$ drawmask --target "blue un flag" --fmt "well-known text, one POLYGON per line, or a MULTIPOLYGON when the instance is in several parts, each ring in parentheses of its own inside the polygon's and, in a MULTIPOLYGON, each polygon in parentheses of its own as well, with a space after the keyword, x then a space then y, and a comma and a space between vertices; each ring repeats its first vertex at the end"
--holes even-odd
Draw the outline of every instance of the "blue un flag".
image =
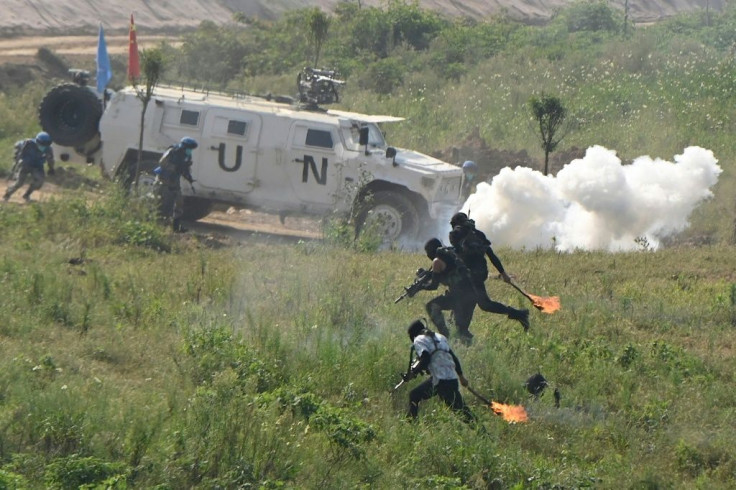
POLYGON ((105 89, 112 77, 112 73, 106 44, 102 25, 100 23, 97 56, 97 91, 103 94, 105 89))

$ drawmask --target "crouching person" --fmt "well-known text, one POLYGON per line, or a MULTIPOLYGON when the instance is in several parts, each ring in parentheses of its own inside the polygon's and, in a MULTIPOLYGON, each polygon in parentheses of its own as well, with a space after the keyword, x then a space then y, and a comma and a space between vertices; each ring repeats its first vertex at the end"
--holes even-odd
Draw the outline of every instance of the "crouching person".
POLYGON ((48 165, 48 175, 54 175, 54 166, 55 162, 53 152, 51 148, 52 139, 48 133, 42 131, 37 134, 35 138, 30 138, 17 143, 16 150, 16 159, 13 175, 15 182, 7 188, 3 197, 4 201, 8 201, 12 195, 16 191, 25 184, 26 180, 30 177, 31 181, 26 191, 22 197, 27 202, 31 202, 31 194, 43 186, 45 179, 44 163, 48 165))
POLYGON ((469 423, 475 421, 475 416, 466 405, 459 390, 459 383, 466 387, 469 382, 464 378, 460 362, 450 347, 446 337, 427 329, 424 323, 420 320, 415 320, 408 328, 408 333, 412 343, 412 362, 408 371, 403 377, 406 382, 422 373, 430 373, 430 378, 420 384, 410 392, 408 416, 412 419, 417 419, 419 408, 419 403, 436 395, 449 407, 460 414, 464 421, 469 423))

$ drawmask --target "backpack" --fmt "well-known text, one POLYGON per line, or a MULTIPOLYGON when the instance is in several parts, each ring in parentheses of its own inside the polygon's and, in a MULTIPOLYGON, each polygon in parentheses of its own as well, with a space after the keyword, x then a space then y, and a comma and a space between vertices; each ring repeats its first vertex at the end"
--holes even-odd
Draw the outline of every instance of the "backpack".
POLYGON ((14 162, 10 172, 9 177, 12 178, 17 173, 20 168, 21 162, 21 155, 24 150, 29 143, 35 141, 32 139, 25 139, 14 142, 14 162))

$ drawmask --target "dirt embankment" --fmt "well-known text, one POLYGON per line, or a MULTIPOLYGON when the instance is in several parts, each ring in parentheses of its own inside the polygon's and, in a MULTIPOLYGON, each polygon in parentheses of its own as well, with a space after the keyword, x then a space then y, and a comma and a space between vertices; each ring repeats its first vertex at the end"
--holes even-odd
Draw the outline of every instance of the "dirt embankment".
MULTIPOLYGON (((189 0, 165 1, 129 0, 125 2, 77 0, 3 0, 3 14, 0 18, 0 37, 36 34, 53 35, 77 33, 94 34, 101 23, 110 34, 127 32, 130 15, 134 14, 140 33, 153 34, 180 32, 193 29, 203 21, 211 21, 219 24, 232 22, 234 14, 266 20, 273 20, 295 9, 316 7, 331 13, 343 0, 189 0)), ((501 15, 527 23, 541 23, 547 21, 559 10, 578 0, 436 0, 421 0, 421 7, 435 11, 444 16, 480 19, 501 15)), ((683 12, 708 9, 719 12, 726 6, 726 0, 708 0, 704 2, 689 0, 606 0, 609 5, 622 11, 627 7, 629 18, 635 22, 652 22, 683 12)), ((385 7, 385 0, 350 0, 362 7, 385 7)))

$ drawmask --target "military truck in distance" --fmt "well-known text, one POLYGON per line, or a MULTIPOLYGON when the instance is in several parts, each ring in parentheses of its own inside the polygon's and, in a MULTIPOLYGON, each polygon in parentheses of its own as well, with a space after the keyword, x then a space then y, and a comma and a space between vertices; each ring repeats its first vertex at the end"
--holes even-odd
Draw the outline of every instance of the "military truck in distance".
MULTIPOLYGON (((337 99, 336 86, 324 72, 314 70, 297 80, 299 93, 296 100, 286 97, 235 96, 169 86, 158 86, 145 114, 142 161, 139 186, 151 185, 154 181, 153 170, 164 151, 185 136, 193 137, 200 143, 193 155, 192 174, 195 180, 193 187, 182 185, 185 198, 185 219, 196 220, 206 216, 216 202, 276 213, 282 217, 294 214, 323 216, 333 213, 353 213, 357 232, 370 223, 377 225, 387 241, 406 244, 426 238, 420 233, 430 222, 446 218, 459 208, 462 172, 459 167, 417 152, 392 147, 387 144, 378 124, 403 120, 398 117, 362 114, 321 108, 319 104, 337 99)), ((111 94, 104 107, 94 91, 82 85, 64 84, 52 89, 41 102, 39 113, 41 125, 55 140, 57 154, 63 160, 98 164, 106 176, 123 181, 133 175, 137 160, 142 103, 132 86, 111 94)))

